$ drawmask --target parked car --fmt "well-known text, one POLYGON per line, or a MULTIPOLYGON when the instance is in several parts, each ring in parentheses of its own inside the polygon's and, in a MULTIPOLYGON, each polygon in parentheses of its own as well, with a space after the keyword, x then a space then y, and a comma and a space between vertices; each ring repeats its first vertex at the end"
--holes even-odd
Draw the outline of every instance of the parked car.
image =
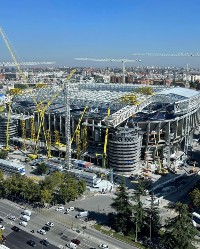
POLYGON ((6 229, 4 228, 6 227, 0 224, 0 229, 2 230, 6 229))
POLYGON ((81 243, 80 240, 76 239, 73 239, 70 241, 77 245, 81 245, 79 244, 81 243))
POLYGON ((50 229, 50 227, 49 226, 46 226, 42 227, 42 230, 47 231, 51 230, 50 229))
POLYGON ((46 231, 42 229, 39 229, 37 232, 40 234, 45 235, 46 233, 46 231))
POLYGON ((26 227, 28 223, 26 221, 23 221, 19 222, 19 225, 26 227))
POLYGON ((105 249, 109 249, 108 245, 104 244, 100 244, 99 247, 105 249))
POLYGON ((11 215, 7 217, 9 218, 8 219, 15 221, 16 219, 16 217, 11 215))
POLYGON ((33 247, 36 247, 37 245, 33 240, 29 240, 28 242, 27 240, 27 244, 33 247))
POLYGON ((3 218, 0 217, 0 222, 3 222, 3 218))
POLYGON ((56 208, 56 211, 63 211, 64 209, 64 207, 62 206, 60 206, 56 208))
POLYGON ((16 232, 19 232, 20 230, 20 228, 16 226, 13 226, 11 229, 16 232))
POLYGON ((70 211, 74 211, 74 207, 70 207, 68 208, 70 211))
POLYGON ((46 225, 50 227, 53 227, 54 225, 55 224, 51 222, 47 222, 46 225))
POLYGON ((47 246, 50 244, 48 241, 43 239, 43 240, 40 241, 41 244, 47 246))

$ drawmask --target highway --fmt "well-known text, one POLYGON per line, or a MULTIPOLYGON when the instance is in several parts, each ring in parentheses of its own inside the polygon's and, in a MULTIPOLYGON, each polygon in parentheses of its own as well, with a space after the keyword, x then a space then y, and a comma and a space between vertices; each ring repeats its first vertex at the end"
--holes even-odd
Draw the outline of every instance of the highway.
POLYGON ((92 247, 98 248, 99 244, 103 243, 108 245, 110 249, 134 249, 135 247, 129 245, 105 235, 95 230, 90 227, 93 222, 86 222, 79 220, 74 217, 78 211, 73 211, 69 214, 65 214, 61 212, 56 212, 55 207, 47 210, 41 209, 32 210, 31 220, 28 223, 27 227, 23 227, 19 225, 19 220, 24 207, 10 201, 0 199, 0 216, 5 220, 1 223, 6 227, 3 234, 7 237, 6 245, 12 249, 19 249, 28 248, 32 248, 25 243, 30 239, 34 240, 37 244, 36 248, 42 248, 42 245, 38 242, 42 239, 46 239, 52 244, 47 248, 60 248, 64 249, 68 241, 71 241, 71 239, 78 238, 82 243, 76 248, 84 249, 88 249, 92 247), (46 235, 41 235, 37 233, 37 230, 42 228, 48 221, 52 222, 56 225, 49 230, 46 235), (20 227, 21 231, 17 233, 12 231, 11 227, 15 225, 20 227), (15 215, 17 218, 17 220, 12 222, 8 219, 8 215, 15 215), (35 232, 33 235, 30 231, 35 230, 35 232), (81 228, 86 225, 86 230, 81 228))

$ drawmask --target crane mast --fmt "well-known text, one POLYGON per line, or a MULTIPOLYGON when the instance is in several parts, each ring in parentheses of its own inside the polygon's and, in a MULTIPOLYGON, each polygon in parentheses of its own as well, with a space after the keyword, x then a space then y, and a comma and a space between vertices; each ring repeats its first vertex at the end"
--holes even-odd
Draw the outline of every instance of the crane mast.
POLYGON ((69 80, 68 80, 63 84, 65 84, 64 91, 65 109, 65 129, 66 147, 66 152, 65 163, 65 167, 70 170, 71 168, 71 139, 70 122, 70 101, 69 84, 69 80))

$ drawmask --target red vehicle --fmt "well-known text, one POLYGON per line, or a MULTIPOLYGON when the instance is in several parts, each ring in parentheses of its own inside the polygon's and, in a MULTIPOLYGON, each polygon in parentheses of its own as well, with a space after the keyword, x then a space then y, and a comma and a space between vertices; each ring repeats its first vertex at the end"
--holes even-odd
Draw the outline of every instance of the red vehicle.
POLYGON ((77 245, 81 245, 79 244, 81 243, 80 240, 76 239, 73 239, 70 241, 77 245))

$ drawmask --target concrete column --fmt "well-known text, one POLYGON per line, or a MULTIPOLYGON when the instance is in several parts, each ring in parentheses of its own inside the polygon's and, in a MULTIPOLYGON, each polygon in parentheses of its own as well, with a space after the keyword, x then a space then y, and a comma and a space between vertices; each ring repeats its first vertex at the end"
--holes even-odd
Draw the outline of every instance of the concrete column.
POLYGON ((59 121, 59 133, 63 132, 62 131, 62 116, 60 114, 59 121))
POLYGON ((148 147, 149 140, 150 128, 150 123, 147 124, 146 135, 146 147, 148 147))
POLYGON ((157 144, 160 139, 160 132, 161 126, 161 122, 159 122, 157 128, 157 133, 156 138, 157 144))

